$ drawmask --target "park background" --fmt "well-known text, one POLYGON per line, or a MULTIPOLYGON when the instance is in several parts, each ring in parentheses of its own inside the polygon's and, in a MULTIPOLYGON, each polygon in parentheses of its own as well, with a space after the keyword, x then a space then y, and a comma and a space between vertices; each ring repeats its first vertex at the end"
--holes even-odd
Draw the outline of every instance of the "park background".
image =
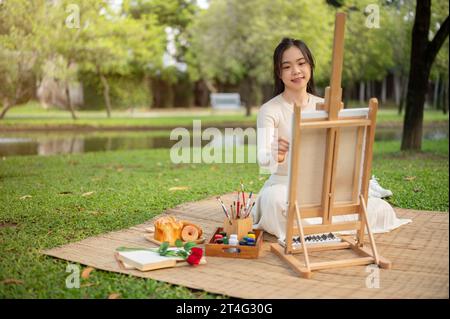
MULTIPOLYGON (((255 127, 258 108, 272 97, 272 51, 283 37, 299 38, 307 43, 315 57, 317 94, 321 96, 329 82, 335 12, 346 12, 345 52, 342 84, 344 107, 367 106, 369 97, 377 97, 380 103, 374 152, 373 171, 383 187, 391 189, 394 194, 388 201, 397 207, 448 212, 448 1, 358 1, 218 0, 214 1, 162 0, 108 1, 2 0, 0 7, 0 298, 105 298, 109 296, 127 298, 209 298, 222 297, 158 282, 99 271, 86 271, 80 290, 65 288, 66 263, 43 256, 38 251, 106 232, 139 224, 178 204, 236 190, 241 178, 249 190, 257 192, 267 177, 259 174, 255 163, 232 164, 171 163, 169 148, 176 142, 169 139, 171 129, 178 127, 192 128, 193 119, 202 120, 202 127, 255 127), (218 111, 211 108, 210 93, 240 93, 242 108, 235 111, 218 111)), ((235 150, 245 151, 255 146, 242 141, 235 150)))

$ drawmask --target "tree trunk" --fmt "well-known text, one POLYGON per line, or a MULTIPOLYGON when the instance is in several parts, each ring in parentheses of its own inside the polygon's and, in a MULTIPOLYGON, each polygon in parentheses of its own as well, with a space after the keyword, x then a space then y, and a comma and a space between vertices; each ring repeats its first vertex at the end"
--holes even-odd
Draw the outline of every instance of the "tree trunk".
POLYGON ((402 114, 404 108, 406 103, 406 98, 408 83, 408 78, 402 75, 401 83, 401 97, 399 106, 399 110, 398 114, 402 114))
POLYGON ((159 77, 152 77, 150 82, 152 94, 152 108, 160 108, 162 104, 162 94, 161 81, 159 77))
POLYGON ((72 119, 76 120, 77 118, 73 107, 72 102, 70 95, 70 93, 69 82, 67 81, 66 80, 65 91, 67 101, 67 105, 71 113, 72 119))
POLYGON ((394 95, 395 105, 398 106, 400 105, 401 97, 401 79, 398 74, 394 74, 394 95))
POLYGON ((245 106, 246 110, 246 115, 244 116, 248 117, 251 116, 251 109, 252 105, 257 105, 260 103, 258 94, 261 92, 258 92, 259 88, 255 79, 251 77, 248 78, 250 91, 248 95, 249 95, 248 104, 247 102, 245 106))
POLYGON ((434 83, 433 101, 433 106, 435 109, 439 109, 439 94, 440 80, 440 76, 438 73, 438 76, 435 82, 434 83))
POLYGON ((194 87, 194 105, 197 106, 208 106, 209 100, 209 93, 210 93, 206 85, 204 80, 199 80, 195 82, 194 87))
MULTIPOLYGON (((72 119, 76 120, 77 118, 73 107, 72 100, 70 96, 70 92, 69 81, 67 78, 65 85, 65 92, 67 101, 67 105, 71 113, 72 119)), ((70 68, 71 63, 71 59, 69 57, 66 67, 68 71, 70 68)))
POLYGON ((361 105, 363 105, 365 101, 364 97, 366 96, 364 96, 365 90, 365 83, 364 81, 360 81, 359 90, 359 101, 361 105))
POLYGON ((366 96, 369 100, 370 99, 372 95, 371 94, 371 88, 370 81, 367 81, 365 85, 366 89, 366 96))
POLYGON ((372 80, 370 81, 371 91, 371 96, 370 94, 369 98, 375 97, 378 98, 377 95, 376 88, 376 84, 374 80, 372 80))
MULTIPOLYGON (((144 80, 143 80, 145 84, 144 84, 147 91, 149 91, 146 93, 152 96, 153 96, 153 93, 151 89, 151 78, 149 74, 145 73, 144 76, 144 80)), ((150 99, 148 104, 147 106, 150 110, 152 106, 152 103, 150 99)))
POLYGON ((386 103, 386 88, 387 80, 385 76, 382 81, 381 94, 381 103, 384 104, 386 103))
POLYGON ((8 110, 15 104, 11 103, 6 99, 4 99, 3 102, 3 107, 0 114, 0 119, 3 119, 8 110))
POLYGON ((423 65, 425 62, 416 60, 412 60, 411 63, 412 72, 410 73, 410 77, 406 102, 406 108, 404 120, 402 141, 401 150, 421 150, 422 132, 424 107, 428 75, 427 68, 423 65), (416 63, 417 68, 413 65, 416 63))
POLYGON ((374 89, 373 82, 372 80, 368 80, 366 85, 367 87, 367 98, 369 99, 373 97, 374 97, 374 92, 373 87, 374 89))
POLYGON ((165 95, 165 99, 164 108, 174 108, 175 95, 174 84, 170 83, 171 82, 166 82, 167 90, 166 88, 165 95))
POLYGON ((218 91, 218 90, 214 84, 210 81, 206 79, 205 81, 204 79, 205 84, 210 92, 213 93, 217 93, 218 91))
POLYGON ((106 106, 107 116, 109 119, 111 116, 111 106, 109 93, 110 89, 109 85, 106 78, 103 74, 99 73, 100 78, 104 88, 103 93, 105 101, 106 106))
MULTIPOLYGON (((20 81, 17 81, 14 97, 12 101, 10 102, 8 98, 6 97, 3 98, 3 108, 1 111, 0 115, 0 119, 3 119, 6 114, 10 108, 17 104, 20 99, 20 96, 22 92, 22 89, 20 81)), ((20 74, 19 72, 19 79, 21 79, 20 74)), ((20 68, 20 62, 19 64, 19 70, 20 68)))
POLYGON ((406 108, 404 120, 401 150, 421 150, 424 105, 428 82, 431 66, 439 50, 449 33, 449 20, 448 16, 440 28, 431 42, 428 41, 431 11, 431 0, 417 0, 416 5, 415 19, 412 34, 412 40, 410 64, 410 72, 409 76, 406 108))
POLYGON ((344 108, 347 107, 348 107, 348 103, 351 97, 351 95, 353 88, 353 84, 349 84, 347 87, 343 88, 343 98, 344 108))
POLYGON ((449 87, 449 83, 448 78, 443 81, 443 113, 446 114, 447 114, 448 110, 448 102, 449 95, 448 97, 449 87))

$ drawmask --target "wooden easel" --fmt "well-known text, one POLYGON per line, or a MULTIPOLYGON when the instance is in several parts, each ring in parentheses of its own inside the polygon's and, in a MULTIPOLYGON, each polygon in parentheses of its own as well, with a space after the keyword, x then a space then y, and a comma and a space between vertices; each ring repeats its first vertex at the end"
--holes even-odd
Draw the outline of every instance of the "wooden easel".
POLYGON ((285 247, 277 243, 271 244, 271 250, 293 267, 301 277, 310 278, 314 270, 360 265, 375 264, 382 268, 391 268, 391 262, 378 254, 375 242, 368 222, 367 211, 368 186, 371 174, 372 153, 375 131, 378 103, 376 98, 370 99, 368 108, 355 110, 343 110, 341 82, 344 46, 345 13, 336 13, 331 80, 330 87, 326 87, 324 104, 317 105, 317 109, 326 111, 322 118, 302 118, 300 107, 295 105, 290 159, 287 225, 285 247), (332 261, 310 263, 309 252, 343 249, 350 248, 360 256, 355 258, 332 261), (342 231, 357 230, 356 240, 351 236, 341 236, 342 241, 337 243, 316 244, 308 246, 305 241, 305 235, 342 231), (346 222, 333 222, 333 216, 343 215, 358 214, 359 220, 346 222), (311 218, 322 217, 322 224, 303 226, 302 218, 311 218), (300 237, 301 248, 293 248, 293 234, 300 237), (363 245, 366 226, 370 243, 370 250, 363 245), (304 265, 294 255, 300 253, 304 253, 304 265), (319 177, 308 171, 318 171, 322 172, 319 177), (317 141, 323 141, 323 149, 318 146, 317 141), (315 198, 308 202, 308 197, 315 198), (312 136, 315 141, 310 142, 312 136))

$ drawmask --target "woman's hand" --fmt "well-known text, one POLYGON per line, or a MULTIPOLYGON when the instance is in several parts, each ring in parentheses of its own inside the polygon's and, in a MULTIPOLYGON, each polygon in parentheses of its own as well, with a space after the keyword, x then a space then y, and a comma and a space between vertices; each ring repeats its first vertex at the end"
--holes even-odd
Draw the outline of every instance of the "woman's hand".
POLYGON ((279 137, 278 140, 278 150, 277 159, 278 163, 280 163, 284 161, 287 153, 289 149, 289 141, 286 139, 282 137, 279 137))

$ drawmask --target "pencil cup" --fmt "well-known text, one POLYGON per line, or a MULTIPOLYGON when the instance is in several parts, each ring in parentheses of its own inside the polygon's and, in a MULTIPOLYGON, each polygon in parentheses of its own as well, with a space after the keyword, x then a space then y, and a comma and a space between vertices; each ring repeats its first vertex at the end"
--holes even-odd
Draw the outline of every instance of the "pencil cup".
POLYGON ((223 229, 227 234, 227 236, 229 239, 231 234, 237 234, 238 238, 238 240, 240 240, 247 235, 249 231, 252 231, 253 227, 253 223, 251 213, 250 216, 246 218, 242 219, 231 219, 231 226, 230 224, 230 220, 226 218, 225 220, 224 218, 224 224, 223 229))

